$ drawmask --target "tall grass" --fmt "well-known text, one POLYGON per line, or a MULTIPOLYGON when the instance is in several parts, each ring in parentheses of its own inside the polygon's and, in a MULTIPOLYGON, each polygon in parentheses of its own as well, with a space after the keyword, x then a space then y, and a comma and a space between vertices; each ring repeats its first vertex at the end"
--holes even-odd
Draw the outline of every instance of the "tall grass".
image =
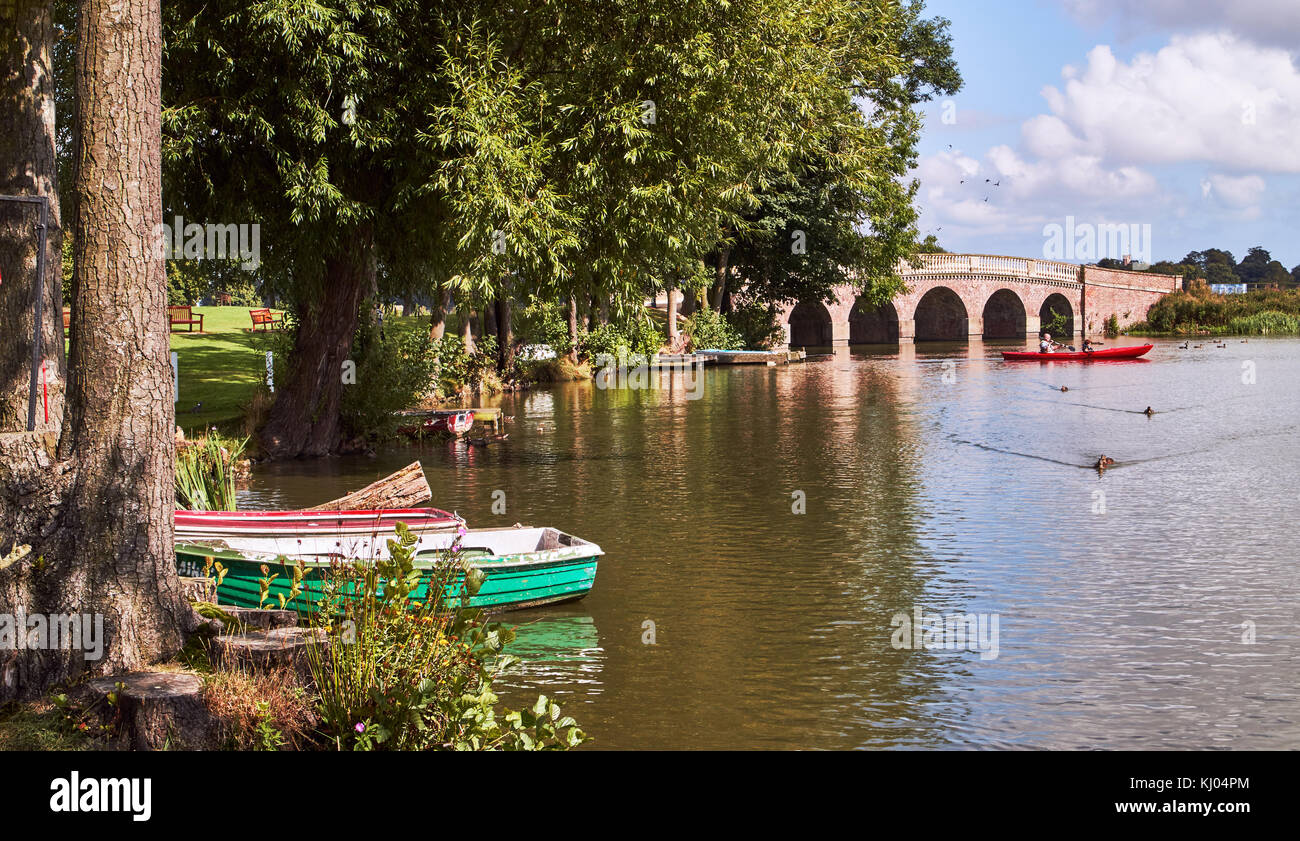
POLYGON ((224 439, 215 430, 203 439, 183 445, 177 451, 175 489, 177 506, 190 510, 234 511, 236 507, 235 481, 238 463, 248 443, 248 437, 241 440, 224 439))

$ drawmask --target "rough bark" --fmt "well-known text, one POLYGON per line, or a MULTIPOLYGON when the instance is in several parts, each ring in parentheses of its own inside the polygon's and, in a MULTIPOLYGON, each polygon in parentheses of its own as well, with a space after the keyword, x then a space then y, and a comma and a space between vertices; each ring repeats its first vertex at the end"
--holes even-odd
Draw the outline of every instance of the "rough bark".
POLYGON ((432 493, 422 469, 421 463, 417 461, 363 488, 336 499, 312 507, 306 510, 333 511, 395 509, 413 508, 432 499, 432 493))
POLYGON ((578 361, 578 310, 576 298, 570 294, 567 303, 568 337, 569 343, 568 357, 571 363, 576 365, 578 361))
POLYGON ((373 236, 369 228, 361 228, 346 240, 350 246, 325 258, 323 291, 308 307, 296 332, 289 374, 283 388, 277 388, 276 400, 259 435, 259 442, 264 455, 273 459, 324 456, 336 451, 343 442, 344 433, 340 413, 342 394, 342 364, 349 358, 363 299, 373 285, 376 268, 373 252, 373 236))
POLYGON ((710 293, 709 304, 716 312, 721 312, 725 295, 727 290, 727 281, 729 270, 729 263, 730 247, 724 247, 718 253, 717 258, 715 280, 710 293))
POLYGON ((97 659, 83 647, 0 650, 0 700, 34 697, 59 682, 139 669, 174 654, 193 620, 178 583, 173 548, 174 427, 164 265, 154 245, 161 214, 161 12, 156 0, 83 0, 78 8, 76 174, 74 188, 76 215, 73 348, 69 363, 67 404, 57 451, 51 454, 46 437, 2 436, 13 460, 6 459, 0 501, 0 527, 8 538, 34 547, 29 558, 0 572, 0 604, 24 608, 27 614, 101 616, 104 648, 97 659))
POLYGON ((55 100, 52 52, 54 33, 50 0, 0 0, 0 41, 3 45, 3 79, 0 83, 0 195, 45 196, 49 201, 44 283, 37 284, 36 272, 38 205, 0 201, 0 431, 25 431, 27 422, 32 349, 35 289, 42 290, 42 364, 46 388, 37 396, 36 429, 58 432, 62 420, 66 374, 62 318, 62 236, 55 150, 55 100))
POLYGON ((451 306, 451 292, 450 289, 435 293, 434 301, 431 306, 430 337, 432 341, 436 342, 442 339, 445 333, 446 325, 446 314, 451 306))

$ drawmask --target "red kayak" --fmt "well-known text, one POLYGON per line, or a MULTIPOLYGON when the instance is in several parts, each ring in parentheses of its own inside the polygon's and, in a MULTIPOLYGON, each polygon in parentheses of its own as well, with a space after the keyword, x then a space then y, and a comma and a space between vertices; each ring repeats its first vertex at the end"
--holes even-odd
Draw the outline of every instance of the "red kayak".
POLYGON ((1140 346, 1106 348, 1084 352, 1062 352, 1044 353, 1032 351, 1014 352, 1002 352, 1003 359, 1017 361, 1077 361, 1133 359, 1143 356, 1153 348, 1152 343, 1140 346))

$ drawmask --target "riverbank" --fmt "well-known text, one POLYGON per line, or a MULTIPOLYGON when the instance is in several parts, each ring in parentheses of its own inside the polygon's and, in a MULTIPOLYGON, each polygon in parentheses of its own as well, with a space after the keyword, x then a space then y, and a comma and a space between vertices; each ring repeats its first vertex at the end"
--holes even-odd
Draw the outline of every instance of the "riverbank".
POLYGON ((1242 294, 1220 295, 1200 288, 1168 295, 1150 308, 1146 320, 1128 328, 1129 333, 1151 336, 1180 337, 1184 336, 1271 335, 1300 335, 1300 290, 1264 290, 1242 294))

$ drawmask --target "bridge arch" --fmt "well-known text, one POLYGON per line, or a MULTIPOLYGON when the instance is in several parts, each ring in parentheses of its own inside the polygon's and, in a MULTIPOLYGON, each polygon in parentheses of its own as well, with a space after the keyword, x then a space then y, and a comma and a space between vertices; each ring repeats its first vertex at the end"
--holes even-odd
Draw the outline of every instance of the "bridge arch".
POLYGON ((916 341, 965 341, 968 337, 969 317, 966 306, 957 292, 946 286, 935 286, 923 294, 917 303, 914 317, 916 341))
POLYGON ((898 344, 900 335, 899 314, 892 301, 888 301, 876 307, 868 307, 860 295, 855 301, 849 316, 849 344, 898 344))
POLYGON ((984 304, 982 313, 983 333, 984 338, 1010 338, 1021 339, 1026 336, 1028 321, 1025 304, 1020 295, 1010 289, 1004 287, 994 292, 984 304))
POLYGON ((1067 337, 1075 335, 1075 315, 1074 308, 1069 298, 1057 291, 1045 297, 1039 311, 1040 329, 1047 329, 1053 319, 1053 312, 1060 316, 1064 316, 1066 320, 1066 326, 1064 330, 1057 329, 1056 333, 1067 337))
POLYGON ((833 340, 832 315, 823 303, 805 301, 795 305, 788 317, 788 325, 789 345, 793 347, 813 347, 832 346, 833 340))

